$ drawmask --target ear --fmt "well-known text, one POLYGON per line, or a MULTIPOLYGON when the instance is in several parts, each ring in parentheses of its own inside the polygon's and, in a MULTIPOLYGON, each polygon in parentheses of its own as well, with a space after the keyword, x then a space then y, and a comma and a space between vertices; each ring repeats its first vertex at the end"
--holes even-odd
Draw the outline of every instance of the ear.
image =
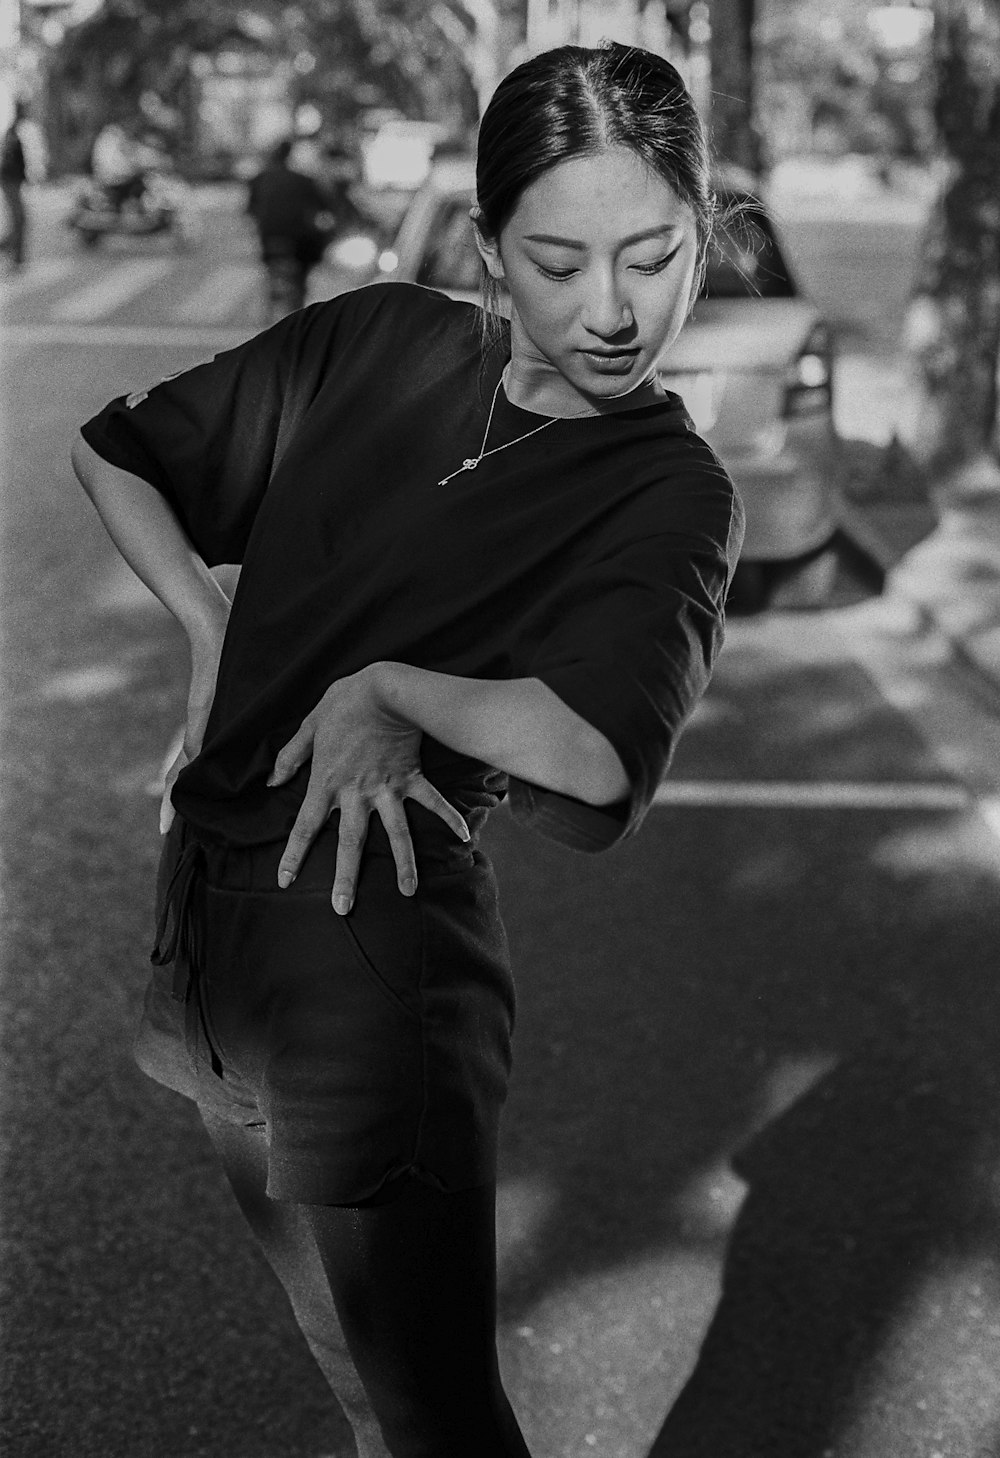
POLYGON ((498 242, 484 233, 482 226, 482 212, 478 206, 473 206, 469 214, 473 227, 473 234, 477 249, 493 279, 500 281, 505 279, 504 268, 498 242))

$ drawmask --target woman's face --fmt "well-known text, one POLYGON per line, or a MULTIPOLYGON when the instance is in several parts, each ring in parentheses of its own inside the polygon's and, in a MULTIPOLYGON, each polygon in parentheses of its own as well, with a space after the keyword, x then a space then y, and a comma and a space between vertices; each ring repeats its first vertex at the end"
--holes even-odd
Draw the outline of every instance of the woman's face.
POLYGON ((678 333, 688 312, 699 254, 693 210, 631 150, 619 146, 598 154, 576 158, 556 165, 525 189, 497 244, 482 240, 480 249, 493 276, 504 279, 511 295, 512 379, 539 399, 571 411, 581 398, 595 405, 630 392, 653 377, 655 363, 678 333))

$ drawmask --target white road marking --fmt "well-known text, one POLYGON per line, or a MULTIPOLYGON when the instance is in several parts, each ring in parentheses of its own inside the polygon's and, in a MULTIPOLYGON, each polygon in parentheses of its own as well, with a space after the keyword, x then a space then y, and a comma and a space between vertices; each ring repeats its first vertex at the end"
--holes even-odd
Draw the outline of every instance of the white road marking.
POLYGON ((976 807, 981 818, 996 839, 1000 841, 1000 796, 989 796, 978 799, 976 807))
POLYGON ((655 803, 664 805, 731 808, 899 810, 961 811, 971 808, 973 797, 963 785, 935 782, 749 781, 702 781, 668 780, 657 789, 655 803))
POLYGON ((260 330, 254 326, 230 327, 219 325, 206 328, 163 325, 93 325, 67 324, 0 325, 0 339, 7 347, 56 346, 72 346, 97 347, 101 346, 200 347, 221 349, 243 343, 260 330))
POLYGON ((141 293, 160 278, 174 270, 177 261, 172 258, 133 260, 118 263, 93 282, 71 294, 52 307, 51 314, 52 319, 74 322, 100 319, 141 293))
POLYGON ((174 319, 181 323, 206 324, 225 321, 253 292, 259 293, 261 288, 259 267, 253 263, 231 263, 215 268, 173 312, 174 319))
POLYGON ((79 268, 78 260, 72 257, 65 256, 44 259, 30 263, 24 272, 0 279, 0 301, 6 301, 21 297, 27 293, 57 284, 74 273, 79 268))

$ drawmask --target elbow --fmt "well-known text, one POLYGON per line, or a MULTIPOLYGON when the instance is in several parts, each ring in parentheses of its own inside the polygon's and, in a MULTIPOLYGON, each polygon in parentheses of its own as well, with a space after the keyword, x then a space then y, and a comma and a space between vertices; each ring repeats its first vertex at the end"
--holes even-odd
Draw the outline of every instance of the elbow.
POLYGON ((92 471, 92 457, 94 453, 82 436, 78 433, 74 438, 70 450, 70 462, 74 472, 80 484, 89 497, 93 500, 92 471))

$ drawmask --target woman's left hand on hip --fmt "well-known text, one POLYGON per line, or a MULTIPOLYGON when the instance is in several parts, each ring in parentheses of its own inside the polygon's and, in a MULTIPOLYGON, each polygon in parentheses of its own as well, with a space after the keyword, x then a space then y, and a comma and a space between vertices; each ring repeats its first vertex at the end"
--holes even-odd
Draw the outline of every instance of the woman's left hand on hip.
POLYGON ((308 787, 278 866, 278 883, 283 889, 292 883, 312 843, 335 808, 340 812, 337 859, 332 899, 337 914, 347 914, 353 903, 370 814, 377 812, 388 835, 396 866, 399 890, 411 896, 418 882, 415 855, 402 801, 410 797, 441 817, 462 841, 470 838, 463 815, 423 776, 419 754, 422 731, 389 710, 379 695, 374 669, 365 669, 333 683, 293 736, 278 753, 268 785, 281 785, 311 759, 308 787))

